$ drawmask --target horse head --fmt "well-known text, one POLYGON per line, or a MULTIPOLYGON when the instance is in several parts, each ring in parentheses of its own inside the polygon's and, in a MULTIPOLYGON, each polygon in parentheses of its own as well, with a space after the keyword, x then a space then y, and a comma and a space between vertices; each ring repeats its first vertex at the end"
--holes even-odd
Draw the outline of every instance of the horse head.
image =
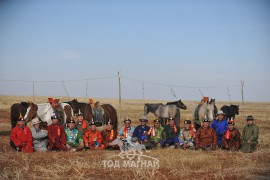
POLYGON ((215 99, 212 99, 212 97, 209 103, 210 104, 212 104, 212 102, 215 106, 215 99))
POLYGON ((38 108, 37 104, 36 104, 32 102, 28 102, 28 106, 26 114, 25 113, 24 120, 25 118, 26 122, 30 122, 29 121, 37 116, 37 112, 38 108))
POLYGON ((230 110, 232 114, 232 112, 235 113, 237 115, 239 115, 239 105, 230 105, 230 110))
POLYGON ((180 106, 175 105, 178 107, 181 109, 182 109, 186 110, 187 108, 187 107, 181 100, 181 98, 178 102, 177 100, 177 104, 180 106))
POLYGON ((181 100, 180 98, 180 100, 172 102, 167 102, 167 105, 171 105, 172 104, 177 106, 178 108, 186 110, 187 108, 187 107, 181 100))
POLYGON ((150 112, 149 108, 149 104, 147 102, 144 106, 144 116, 145 116, 150 112))

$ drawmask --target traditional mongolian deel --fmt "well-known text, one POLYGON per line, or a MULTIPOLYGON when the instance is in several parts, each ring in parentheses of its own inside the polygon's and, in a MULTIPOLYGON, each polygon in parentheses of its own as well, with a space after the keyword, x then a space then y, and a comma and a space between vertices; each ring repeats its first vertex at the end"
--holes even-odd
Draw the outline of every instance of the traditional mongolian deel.
POLYGON ((65 132, 63 128, 60 124, 52 124, 47 128, 48 132, 48 144, 50 149, 60 149, 64 151, 68 150, 67 149, 65 145, 66 145, 66 139, 65 132))
POLYGON ((222 139, 222 143, 221 144, 222 148, 229 150, 239 150, 240 146, 240 141, 241 135, 239 131, 235 128, 234 128, 231 130, 228 129, 224 135, 222 139))
POLYGON ((103 149, 106 147, 102 144, 103 140, 101 134, 98 130, 93 131, 90 129, 86 131, 83 137, 83 138, 85 145, 88 144, 89 148, 93 150, 96 149, 103 149))
POLYGON ((81 133, 76 129, 71 130, 68 128, 66 128, 65 131, 66 138, 67 140, 67 144, 68 144, 73 147, 77 147, 79 145, 83 142, 83 139, 81 133))
POLYGON ((16 146, 16 147, 20 147, 21 145, 21 151, 23 152, 27 152, 29 153, 34 151, 33 144, 32 134, 29 128, 30 127, 25 126, 24 128, 20 128, 17 126, 12 129, 10 137, 11 143, 12 144, 16 146))
POLYGON ((200 127, 196 133, 195 138, 195 148, 197 149, 202 148, 204 150, 208 150, 213 149, 211 150, 216 150, 217 142, 217 137, 215 132, 213 128, 211 127, 206 128, 202 127, 200 127))

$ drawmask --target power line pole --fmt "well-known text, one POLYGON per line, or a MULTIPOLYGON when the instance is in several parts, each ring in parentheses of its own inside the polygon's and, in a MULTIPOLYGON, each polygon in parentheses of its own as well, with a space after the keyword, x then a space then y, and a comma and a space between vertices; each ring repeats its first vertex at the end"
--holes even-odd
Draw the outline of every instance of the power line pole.
POLYGON ((243 111, 242 115, 242 119, 244 119, 244 93, 243 95, 244 91, 243 93, 244 85, 244 81, 241 81, 241 89, 242 103, 242 113, 243 111))
POLYGON ((243 92, 244 86, 244 81, 241 81, 241 91, 242 101, 242 105, 244 102, 244 96, 243 92))
POLYGON ((118 71, 118 75, 119 87, 119 119, 121 122, 121 80, 120 71, 118 71))
POLYGON ((144 91, 145 91, 144 80, 142 85, 143 87, 142 86, 143 89, 143 100, 145 100, 144 91))
POLYGON ((35 100, 35 82, 33 80, 33 103, 35 100))

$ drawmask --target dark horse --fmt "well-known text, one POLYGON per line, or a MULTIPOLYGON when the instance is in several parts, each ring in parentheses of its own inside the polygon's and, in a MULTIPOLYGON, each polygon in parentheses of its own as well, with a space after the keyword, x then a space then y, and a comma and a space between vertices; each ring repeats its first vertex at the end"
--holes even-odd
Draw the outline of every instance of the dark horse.
POLYGON ((239 115, 239 105, 231 105, 229 106, 225 105, 221 107, 221 110, 226 114, 225 116, 226 120, 227 118, 231 119, 232 117, 234 120, 235 116, 235 115, 239 115))
POLYGON ((18 118, 19 118, 20 114, 23 116, 25 115, 28 107, 28 103, 26 102, 22 102, 20 103, 16 103, 11 106, 11 117, 10 115, 11 121, 11 125, 12 129, 16 126, 18 118))
MULTIPOLYGON (((91 105, 87 103, 79 102, 75 99, 74 100, 67 102, 73 109, 73 110, 76 115, 79 111, 79 110, 83 113, 84 119, 90 122, 92 118, 96 121, 91 105)), ((103 118, 104 120, 105 121, 100 124, 101 123, 97 123, 98 126, 102 126, 102 125, 107 123, 109 120, 110 118, 113 125, 113 127, 116 131, 117 129, 118 122, 117 118, 117 114, 116 110, 112 105, 108 104, 102 104, 101 107, 104 111, 103 118)))
POLYGON ((20 102, 22 103, 16 103, 11 106, 11 125, 12 129, 16 126, 18 119, 20 115, 20 114, 24 117, 27 111, 28 106, 29 107, 32 107, 33 111, 30 112, 28 116, 25 120, 26 120, 26 123, 30 121, 33 118, 37 116, 37 114, 36 112, 38 108, 36 104, 28 102, 29 103, 25 102, 20 102))

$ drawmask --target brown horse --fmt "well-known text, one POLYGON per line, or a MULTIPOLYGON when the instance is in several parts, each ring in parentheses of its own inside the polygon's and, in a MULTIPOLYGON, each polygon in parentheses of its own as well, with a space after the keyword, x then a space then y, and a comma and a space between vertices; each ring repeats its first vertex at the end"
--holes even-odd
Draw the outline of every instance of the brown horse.
POLYGON ((106 124, 109 120, 110 118, 111 120, 112 124, 113 122, 113 127, 116 131, 117 129, 118 123, 117 116, 117 112, 116 110, 112 105, 108 104, 102 104, 101 107, 103 108, 104 112, 104 122, 105 120, 104 124, 106 124))
POLYGON ((16 126, 18 119, 20 115, 20 114, 24 117, 26 113, 28 108, 31 107, 32 111, 30 111, 28 117, 26 117, 26 122, 27 122, 31 119, 35 117, 36 117, 37 107, 34 103, 30 102, 23 102, 19 103, 16 103, 11 106, 11 112, 10 116, 11 120, 11 125, 12 129, 16 126))
POLYGON ((94 120, 94 114, 93 114, 91 105, 86 103, 76 101, 78 100, 76 99, 71 100, 73 101, 64 102, 67 103, 72 107, 74 114, 78 114, 79 112, 79 110, 83 113, 84 119, 88 121, 89 123, 93 117, 94 120))
MULTIPOLYGON (((65 102, 67 103, 71 106, 74 112, 74 114, 76 114, 80 111, 79 110, 83 113, 84 119, 90 122, 92 118, 96 121, 96 117, 94 115, 93 110, 91 105, 86 103, 76 101, 78 100, 76 99, 71 100, 73 101, 65 102)), ((107 104, 100 105, 103 110, 104 110, 103 119, 104 120, 101 124, 97 123, 97 126, 101 126, 107 123, 109 120, 110 118, 113 125, 113 127, 116 131, 117 129, 118 122, 117 118, 117 114, 116 110, 112 105, 108 104, 107 104)))

